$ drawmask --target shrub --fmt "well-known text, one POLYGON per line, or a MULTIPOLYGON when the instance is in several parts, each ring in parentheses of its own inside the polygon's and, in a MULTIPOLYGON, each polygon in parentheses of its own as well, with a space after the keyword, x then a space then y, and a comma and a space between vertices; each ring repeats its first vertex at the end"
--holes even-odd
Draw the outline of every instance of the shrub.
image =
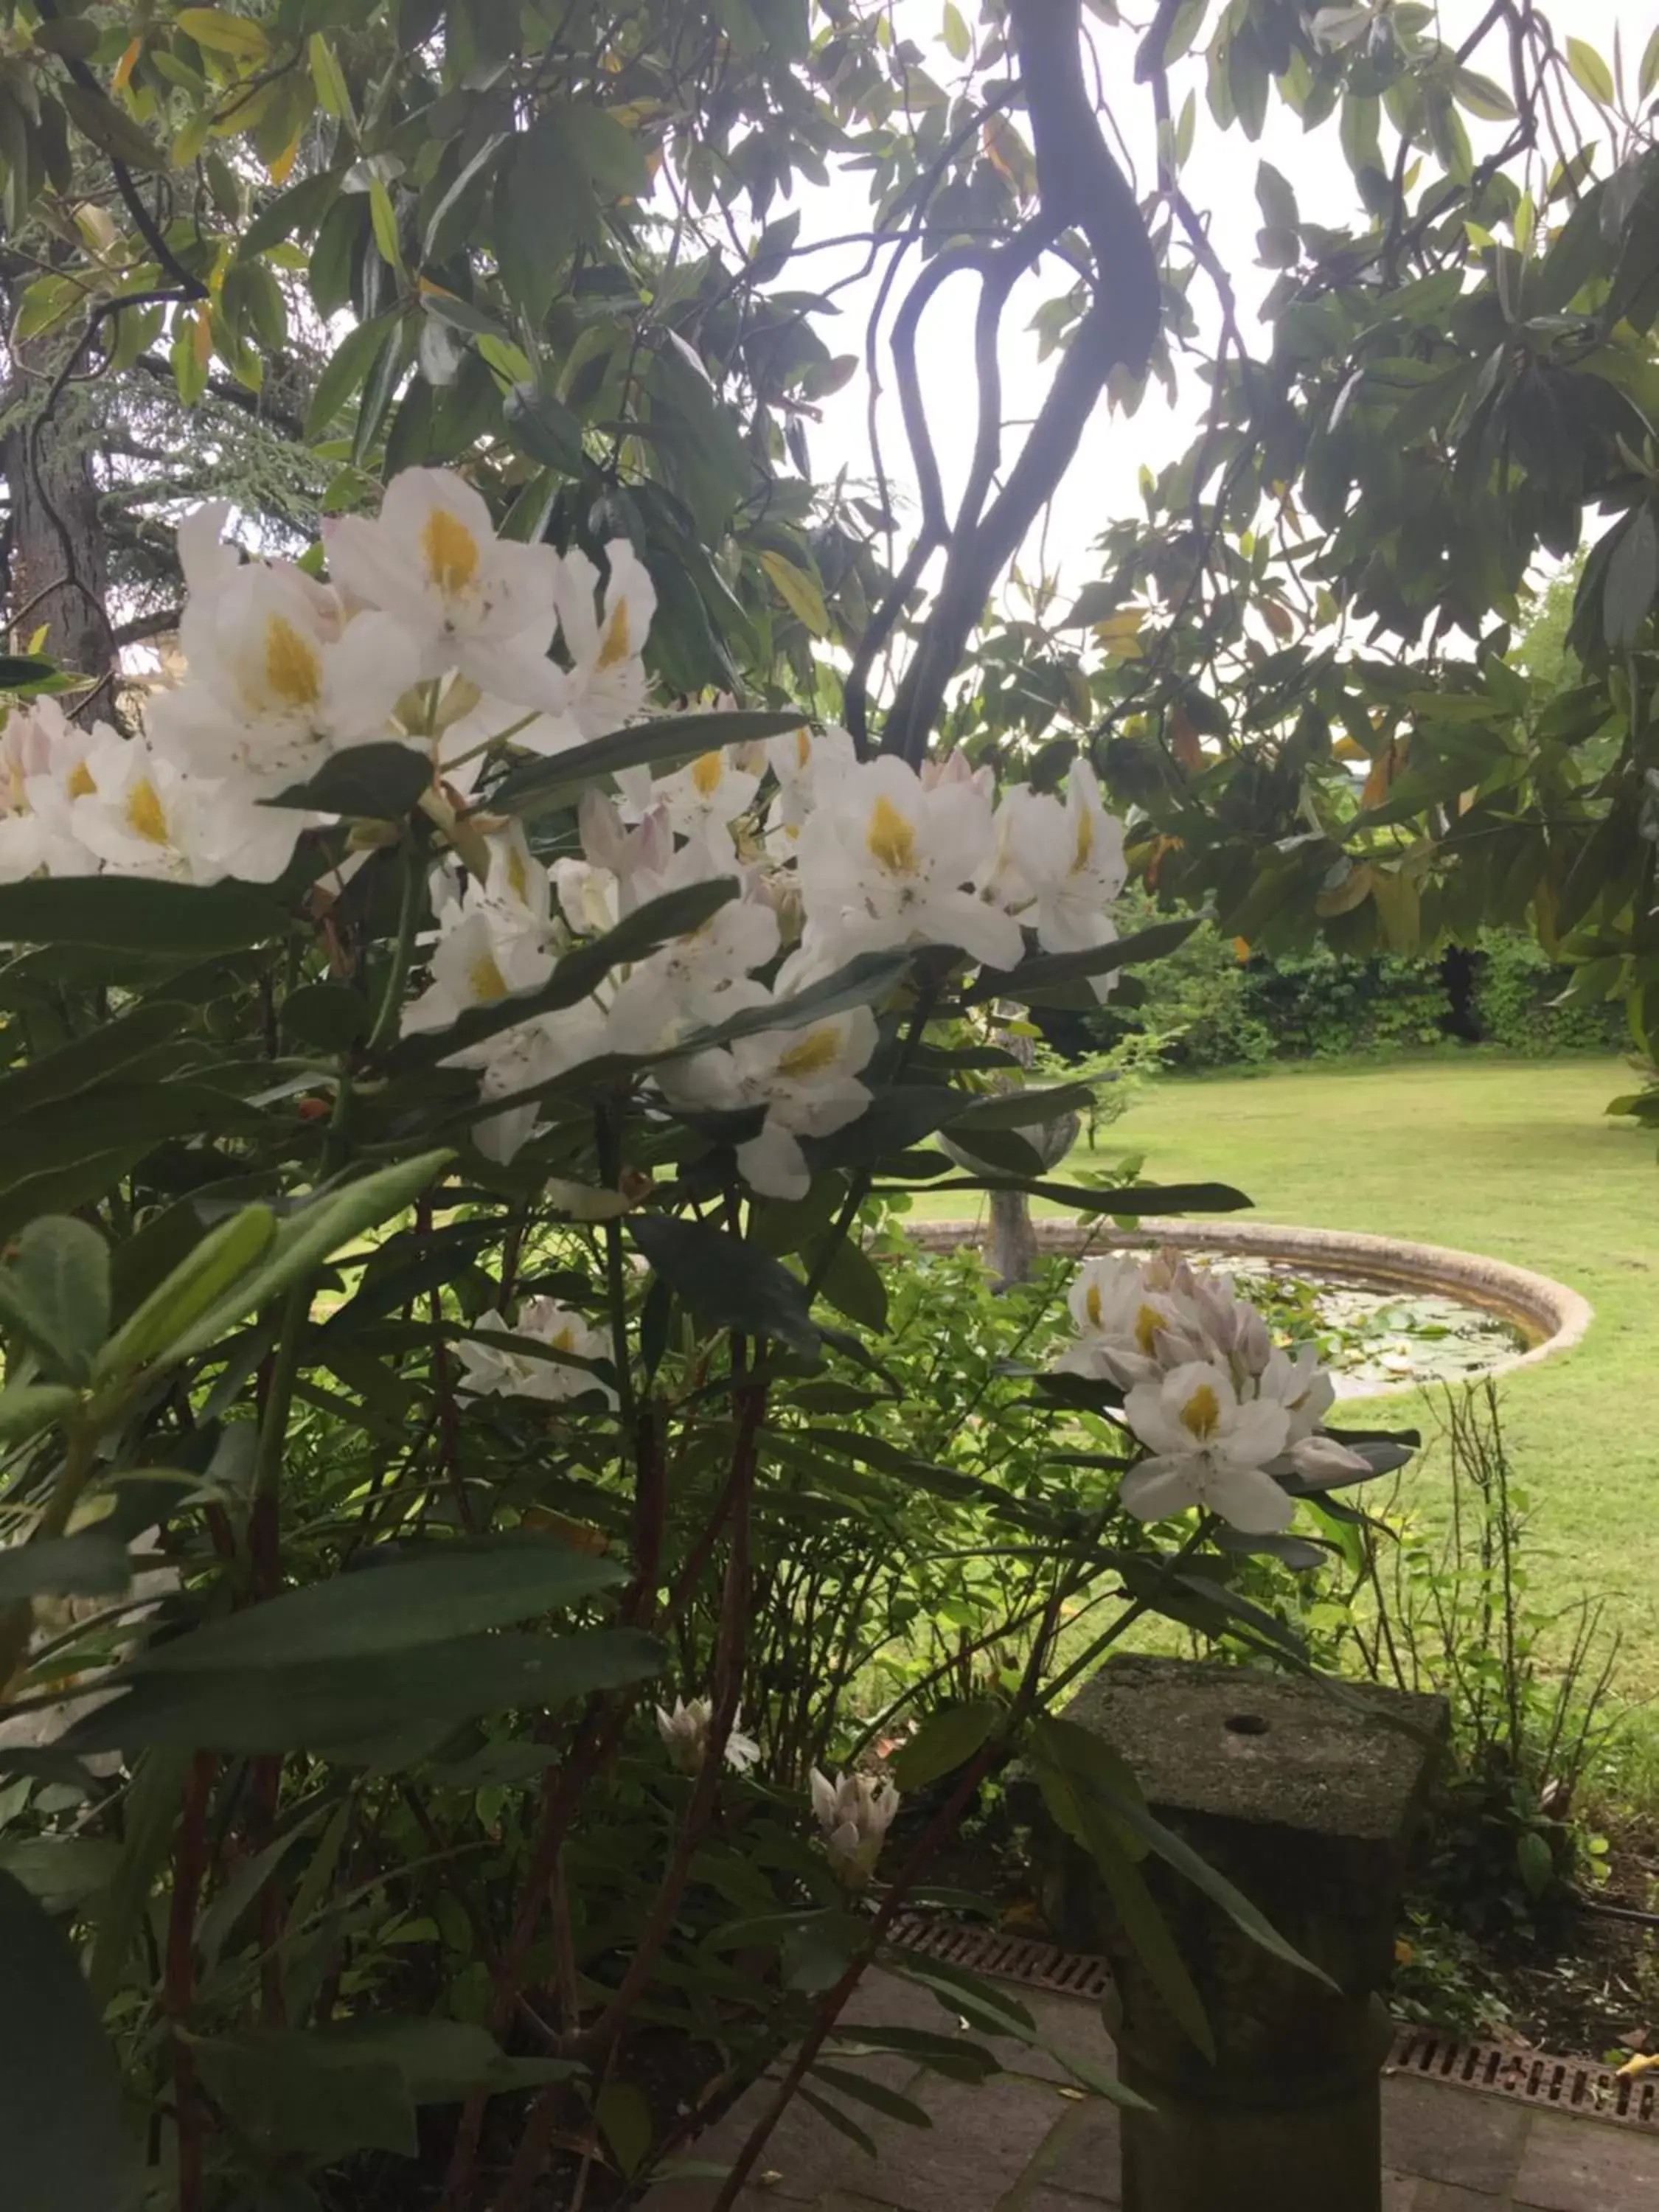
POLYGON ((1623 1019, 1618 1006, 1577 1003, 1562 1006, 1553 1003, 1569 981, 1571 971, 1554 964, 1535 939, 1524 932, 1491 930, 1481 933, 1474 991, 1474 1015, 1481 1039, 1517 1053, 1540 1056, 1565 1051, 1606 1049, 1617 1046, 1623 1038, 1623 1019))

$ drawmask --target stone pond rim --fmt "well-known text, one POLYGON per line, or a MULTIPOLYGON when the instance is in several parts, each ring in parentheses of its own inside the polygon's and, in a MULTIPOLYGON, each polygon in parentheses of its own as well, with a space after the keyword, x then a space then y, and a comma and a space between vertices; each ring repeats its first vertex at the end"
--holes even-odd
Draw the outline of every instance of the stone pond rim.
MULTIPOLYGON (((1170 1245, 1219 1259, 1288 1263, 1326 1280, 1352 1285, 1449 1296, 1512 1323, 1527 1340, 1528 1349, 1500 1356, 1477 1371, 1495 1376, 1539 1364, 1581 1343, 1594 1318, 1594 1309, 1580 1293, 1541 1274, 1489 1257, 1434 1245, 1362 1233, 1265 1224, 1206 1223, 1149 1217, 1134 1231, 1056 1218, 1035 1223, 1039 1250, 1054 1252, 1151 1249, 1170 1245)), ((982 1231, 975 1222, 911 1222, 905 1224, 911 1240, 923 1250, 942 1250, 979 1241, 982 1231)), ((1419 1382, 1406 1380, 1366 1387, 1366 1398, 1417 1390, 1419 1382)))

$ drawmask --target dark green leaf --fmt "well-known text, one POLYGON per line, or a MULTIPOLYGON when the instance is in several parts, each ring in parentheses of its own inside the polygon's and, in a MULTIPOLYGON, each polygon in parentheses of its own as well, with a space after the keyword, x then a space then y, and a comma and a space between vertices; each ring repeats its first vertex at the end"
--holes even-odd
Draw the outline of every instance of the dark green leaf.
POLYGON ((554 1538, 526 1532, 433 1544, 424 1553, 368 1565, 243 1610, 157 1647, 132 1662, 129 1673, 175 1673, 283 1664, 300 1654, 308 1662, 401 1650, 516 1622, 579 1601, 623 1580, 623 1570, 605 1559, 572 1550, 554 1538))
POLYGON ((778 1338, 809 1357, 817 1356, 820 1334, 812 1323, 803 1285, 778 1261, 723 1231, 700 1223, 653 1214, 631 1218, 629 1229, 635 1244, 702 1326, 732 1329, 751 1336, 778 1338))
POLYGON ((0 1124, 11 1121, 37 1107, 76 1095, 140 1059, 175 1035, 189 1016, 189 1008, 177 1004, 151 1003, 137 1006, 0 1079, 0 1124))
MULTIPOLYGON (((828 1260, 817 1275, 819 1293, 846 1318, 873 1334, 884 1334, 887 1325, 887 1294, 878 1267, 851 1237, 839 1237, 830 1247, 828 1260)), ((810 1248, 805 1256, 817 1272, 821 1249, 810 1248)))
POLYGON ((915 2127, 931 2128, 933 2121, 926 2111, 874 2078, 854 2072, 852 2069, 817 2061, 809 2069, 812 2079, 901 2123, 915 2127))
POLYGON ((489 811, 529 815, 574 805, 583 792, 601 780, 628 768, 687 760, 721 747, 784 734, 800 727, 803 717, 797 712, 735 710, 665 716, 643 721, 548 758, 538 760, 514 769, 489 793, 489 811))
POLYGON ((1178 948, 1200 925, 1195 919, 1158 924, 1103 946, 1079 952, 1032 956, 1012 971, 985 973, 963 995, 964 1003, 977 1003, 994 999, 1008 999, 1024 1003, 1027 994, 1111 973, 1123 967, 1158 959, 1178 948))
POLYGON ((579 477, 587 470, 581 422, 570 409, 553 393, 532 384, 514 385, 503 400, 502 417, 508 436, 521 453, 568 477, 579 477))
POLYGON ((21 690, 49 680, 58 674, 56 665, 49 660, 37 656, 0 654, 0 690, 21 690))
POLYGON ((127 1588, 131 1573, 125 1546, 118 1537, 96 1528, 70 1536, 33 1541, 0 1551, 0 1605, 37 1595, 101 1595, 118 1593, 127 1588))
POLYGON ((348 747, 332 755, 311 777, 262 803, 274 806, 375 820, 395 821, 408 814, 432 784, 432 763, 425 750, 390 741, 348 747))
POLYGON ((1052 1121, 1084 1111, 1094 1103, 1094 1086, 1086 1083, 1072 1083, 972 1099, 951 1124, 952 1139, 964 1143, 981 1132, 990 1129, 1021 1131, 1041 1127, 1052 1121))
POLYGON ((362 384, 398 320, 395 314, 386 314, 356 326, 341 341, 318 380, 306 418, 305 435, 313 441, 326 435, 336 419, 362 384))
POLYGON ((896 1779, 905 1791, 915 1790, 963 1765, 981 1749, 1003 1717, 1003 1707, 994 1699, 980 1698, 939 1708, 929 1715, 915 1735, 901 1746, 890 1762, 896 1779))
POLYGON ((544 1707, 643 1679, 660 1671, 665 1654, 655 1639, 631 1630, 594 1630, 560 1638, 526 1633, 484 1634, 400 1650, 378 1650, 352 1660, 301 1658, 289 1662, 213 1671, 125 1670, 99 1685, 123 1693, 76 1723, 62 1741, 64 1750, 82 1752, 155 1745, 248 1753, 308 1750, 349 1759, 360 1756, 359 1747, 407 1728, 416 1715, 422 1724, 455 1723, 504 1710, 544 1707))
POLYGON ((48 1425, 73 1412, 81 1403, 81 1392, 70 1387, 13 1384, 0 1393, 0 1446, 8 1447, 27 1441, 48 1425))
POLYGON ((285 915, 268 893, 254 886, 229 881, 204 887, 114 875, 99 877, 40 878, 0 885, 0 942, 85 946, 118 953, 163 953, 204 957, 266 942, 286 927, 285 915))
POLYGON ((1638 508, 1614 544, 1608 561, 1603 590, 1603 633, 1608 647, 1616 651, 1626 650, 1634 644, 1659 589, 1659 530, 1652 507, 1646 504, 1638 508))
POLYGON ((3 2141, 7 2212, 69 2212, 69 2207, 97 2208, 97 2212, 130 2212, 138 2201, 137 2160, 125 2130, 120 2078, 113 2050, 106 2042, 76 1953, 40 1907, 13 1876, 0 1872, 0 1954, 6 1965, 0 1984, 0 2141, 3 2141))
POLYGON ((270 1207, 260 1205, 245 1208, 207 1233, 131 1315, 94 1362, 94 1378, 123 1374, 161 1354, 173 1341, 228 1293, 237 1281, 262 1259, 276 1238, 276 1220, 270 1207))

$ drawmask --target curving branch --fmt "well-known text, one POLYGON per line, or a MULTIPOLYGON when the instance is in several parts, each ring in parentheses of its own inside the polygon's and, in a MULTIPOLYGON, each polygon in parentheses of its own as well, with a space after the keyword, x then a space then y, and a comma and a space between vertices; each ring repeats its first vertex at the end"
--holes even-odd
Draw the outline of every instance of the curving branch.
MULTIPOLYGON (((998 578, 1066 473, 1091 414, 1116 368, 1144 374, 1161 324, 1158 269, 1134 192, 1104 141, 1084 80, 1080 0, 1010 0, 1010 22, 1036 161, 1039 213, 1001 247, 966 250, 925 272, 896 321, 893 342, 908 432, 923 494, 923 527, 902 574, 870 627, 891 629, 903 606, 897 584, 912 587, 931 552, 948 545, 945 574, 884 729, 883 749, 917 764, 925 755, 944 697, 998 578), (1042 406, 1000 492, 989 497, 1000 456, 1000 385, 994 356, 1001 315, 1014 283, 1065 231, 1080 231, 1092 264, 1092 300, 1074 333, 1042 406), (980 417, 969 480, 953 525, 942 532, 943 505, 915 371, 915 339, 921 310, 948 274, 977 265, 983 286, 975 341, 980 417)), ((860 653, 866 670, 884 635, 872 647, 868 634, 860 653)))

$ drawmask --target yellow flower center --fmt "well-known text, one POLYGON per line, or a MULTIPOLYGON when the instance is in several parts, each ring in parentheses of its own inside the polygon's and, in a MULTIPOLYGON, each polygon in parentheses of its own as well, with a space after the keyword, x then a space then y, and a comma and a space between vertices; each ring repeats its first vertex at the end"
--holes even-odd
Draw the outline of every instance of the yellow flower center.
POLYGON ((811 753, 811 738, 809 730, 804 726, 795 733, 795 747, 799 769, 804 771, 809 764, 811 753))
POLYGON ((523 903, 528 903, 529 880, 524 854, 515 848, 510 851, 507 866, 507 874, 508 884, 515 896, 523 903))
POLYGON ((1088 867, 1093 856, 1095 840, 1094 823, 1091 812, 1085 806, 1079 815, 1072 872, 1081 872, 1088 867))
POLYGON ((1103 1307, 1100 1289, 1097 1283, 1091 1283, 1087 1291, 1085 1300, 1085 1309, 1091 1325, 1097 1328, 1102 1325, 1103 1307))
POLYGON ((723 763, 719 751, 709 751, 700 757, 692 763, 690 772, 692 785, 704 803, 711 802, 721 780, 723 763))
POLYGON ((471 531, 453 514, 441 507, 432 508, 422 530, 422 547, 428 580, 447 597, 458 596, 475 580, 480 562, 479 544, 471 531))
POLYGON ((316 707, 321 694, 320 665, 315 649, 284 617, 272 615, 266 622, 264 665, 266 683, 272 696, 283 704, 299 709, 316 707))
POLYGON ((866 847, 872 858, 890 873, 913 876, 917 871, 917 852, 915 834, 910 822, 884 794, 878 799, 870 814, 866 834, 866 847))
POLYGON ((142 777, 131 787, 125 805, 125 819, 136 835, 152 843, 164 846, 169 842, 166 817, 155 788, 149 778, 142 777))
POLYGON ((494 955, 486 951, 472 963, 468 971, 469 982, 477 1003, 489 1003, 499 1000, 507 995, 507 986, 494 955))
POLYGON ((556 1333, 550 1340, 551 1348, 563 1352, 571 1352, 574 1346, 574 1332, 572 1327, 567 1326, 556 1333))
POLYGON ((1152 1357, 1156 1336, 1165 1325, 1165 1317, 1158 1309, 1149 1304, 1142 1304, 1138 1311, 1134 1331, 1136 1342, 1144 1356, 1152 1357))
POLYGON ((834 1064, 839 1054, 839 1038, 835 1028, 828 1026, 813 1030, 780 1057, 778 1073, 793 1079, 812 1076, 834 1064))
POLYGON ((1215 1390, 1209 1384, 1201 1384, 1194 1390, 1181 1410, 1180 1421, 1200 1443, 1206 1442, 1214 1432, 1219 1424, 1220 1407, 1215 1390))
POLYGON ((86 763, 83 759, 76 764, 67 780, 66 789, 68 796, 71 799, 94 795, 96 789, 95 781, 86 763))
POLYGON ((602 671, 612 667, 629 658, 631 651, 631 635, 628 603, 624 599, 618 602, 610 617, 598 658, 597 667, 602 671))

